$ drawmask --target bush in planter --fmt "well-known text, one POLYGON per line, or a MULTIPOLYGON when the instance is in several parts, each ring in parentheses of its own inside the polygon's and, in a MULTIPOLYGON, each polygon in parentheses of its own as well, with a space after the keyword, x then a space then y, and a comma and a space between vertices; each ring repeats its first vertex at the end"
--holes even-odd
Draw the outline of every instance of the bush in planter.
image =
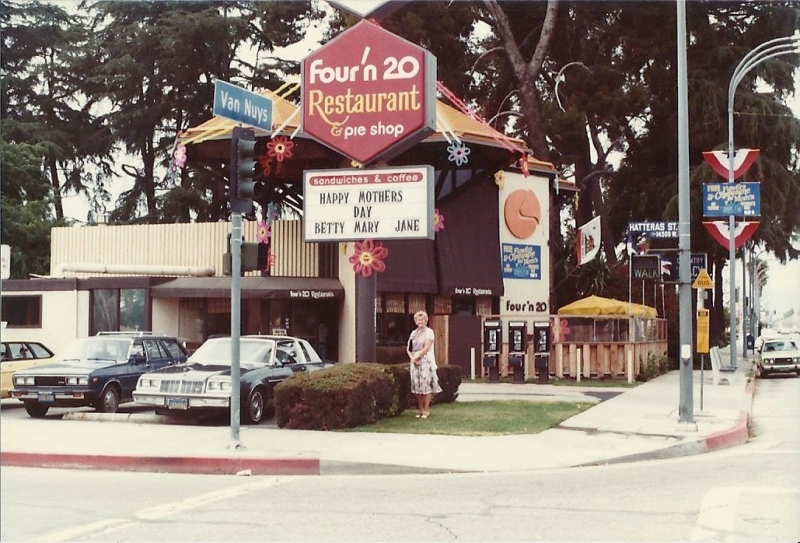
POLYGON ((390 372, 383 366, 375 364, 338 364, 332 367, 313 372, 295 374, 277 385, 275 391, 275 418, 279 427, 299 429, 326 430, 353 427, 374 422, 382 418, 395 415, 402 411, 398 398, 395 380, 390 372))

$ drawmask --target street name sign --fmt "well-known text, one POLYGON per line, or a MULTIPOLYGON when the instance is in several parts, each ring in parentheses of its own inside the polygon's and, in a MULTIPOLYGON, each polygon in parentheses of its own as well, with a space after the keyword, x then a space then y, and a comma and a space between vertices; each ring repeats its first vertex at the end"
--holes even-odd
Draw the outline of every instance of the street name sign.
POLYGON ((404 239, 433 239, 434 197, 433 166, 420 166, 366 169, 310 170, 304 172, 304 213, 303 220, 304 242, 404 239))
POLYGON ((222 80, 215 80, 213 115, 226 118, 264 130, 269 134, 272 132, 273 101, 269 98, 222 80))
POLYGON ((708 183, 703 185, 703 217, 739 216, 754 217, 760 216, 760 183, 708 183))

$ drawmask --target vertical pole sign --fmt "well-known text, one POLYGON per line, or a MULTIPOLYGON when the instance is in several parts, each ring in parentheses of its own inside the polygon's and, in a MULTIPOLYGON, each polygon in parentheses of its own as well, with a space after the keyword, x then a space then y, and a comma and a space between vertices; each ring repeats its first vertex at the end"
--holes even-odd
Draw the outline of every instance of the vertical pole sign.
MULTIPOLYGON (((305 58, 302 67, 302 122, 304 134, 363 166, 391 159, 419 142, 436 130, 436 58, 427 51, 385 30, 371 21, 363 20, 305 58)), ((343 241, 373 239, 433 239, 433 176, 431 166, 420 166, 415 168, 370 169, 306 172, 304 178, 304 206, 303 227, 305 241, 343 241)), ((375 349, 375 277, 356 277, 356 362, 373 362, 375 349)))

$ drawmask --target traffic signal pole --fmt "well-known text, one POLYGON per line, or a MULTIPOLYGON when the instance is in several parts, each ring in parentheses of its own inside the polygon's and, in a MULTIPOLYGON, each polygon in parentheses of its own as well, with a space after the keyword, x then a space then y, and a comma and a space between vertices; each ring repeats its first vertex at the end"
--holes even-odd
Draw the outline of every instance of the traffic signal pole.
POLYGON ((242 214, 238 212, 231 212, 231 258, 232 262, 231 289, 231 375, 230 418, 231 440, 229 448, 237 449, 244 448, 240 440, 240 383, 241 379, 240 360, 241 295, 241 255, 242 233, 242 214))
POLYGON ((255 138, 253 130, 234 127, 231 140, 231 162, 229 191, 231 211, 231 235, 230 239, 231 265, 231 373, 230 416, 231 440, 229 448, 238 449, 245 448, 240 440, 240 417, 241 395, 240 388, 241 376, 240 353, 241 303, 242 239, 242 213, 249 213, 252 208, 255 184, 253 177, 256 163, 254 159, 255 151, 255 138))

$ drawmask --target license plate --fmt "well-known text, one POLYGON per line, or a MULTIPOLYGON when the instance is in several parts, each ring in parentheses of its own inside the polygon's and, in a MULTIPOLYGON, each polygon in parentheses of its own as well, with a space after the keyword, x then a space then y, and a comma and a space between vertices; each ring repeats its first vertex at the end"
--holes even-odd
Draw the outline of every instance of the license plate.
POLYGON ((38 401, 42 403, 53 402, 55 401, 54 394, 53 392, 39 392, 38 395, 38 401))
POLYGON ((168 398, 167 405, 168 409, 181 410, 188 410, 188 398, 168 398))

